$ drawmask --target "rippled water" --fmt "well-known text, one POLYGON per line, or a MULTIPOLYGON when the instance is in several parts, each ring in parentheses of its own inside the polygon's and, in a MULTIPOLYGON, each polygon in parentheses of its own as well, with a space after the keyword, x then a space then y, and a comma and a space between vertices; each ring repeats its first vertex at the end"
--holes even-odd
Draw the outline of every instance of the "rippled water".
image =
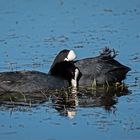
MULTIPOLYGON (((16 95, 11 96, 11 104, 1 104, 0 111, 0 139, 5 140, 9 139, 14 140, 19 139, 23 140, 27 139, 36 140, 76 140, 111 139, 116 140, 121 139, 136 140, 140 139, 140 105, 140 46, 140 0, 116 0, 118 1, 110 0, 72 0, 68 1, 60 0, 41 0, 37 1, 29 0, 0 0, 0 71, 27 70, 37 70, 47 72, 56 54, 61 50, 65 48, 72 49, 77 52, 77 59, 98 55, 100 49, 106 46, 117 49, 116 50, 120 52, 116 59, 132 68, 125 81, 128 87, 128 91, 119 91, 119 94, 115 91, 106 91, 102 92, 93 90, 81 90, 73 97, 66 92, 66 93, 62 95, 56 92, 56 94, 46 96, 42 94, 41 96, 35 95, 33 97, 34 102, 30 102, 32 96, 16 95), (16 105, 12 104, 13 99, 21 101, 16 105), (27 102, 29 106, 21 103, 27 102), (37 99, 41 97, 41 102, 37 99)), ((0 95, 2 99, 4 95, 0 95)))

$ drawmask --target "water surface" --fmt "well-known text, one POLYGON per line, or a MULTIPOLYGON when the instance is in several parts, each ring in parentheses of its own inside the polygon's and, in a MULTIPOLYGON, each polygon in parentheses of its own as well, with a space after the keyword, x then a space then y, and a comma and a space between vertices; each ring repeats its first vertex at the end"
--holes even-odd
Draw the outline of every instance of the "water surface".
MULTIPOLYGON (((128 91, 116 93, 114 92, 109 93, 109 97, 106 93, 101 93, 94 91, 88 93, 88 91, 80 91, 78 97, 68 97, 67 95, 60 97, 60 95, 53 96, 49 96, 41 103, 34 99, 35 103, 28 106, 14 105, 5 105, 1 104, 0 111, 0 139, 5 140, 11 139, 12 140, 24 139, 37 140, 76 140, 111 139, 116 140, 120 139, 136 140, 140 139, 140 106, 140 48, 140 1, 138 0, 93 0, 73 0, 69 1, 57 0, 39 0, 0 0, 0 71, 29 70, 37 70, 47 72, 56 54, 61 50, 65 48, 75 50, 77 54, 77 59, 98 55, 98 54, 102 47, 108 46, 117 50, 119 54, 116 59, 132 68, 125 81, 128 87, 128 91), (56 100, 58 96, 61 100, 56 100)), ((22 101, 26 100, 24 97, 22 101)))

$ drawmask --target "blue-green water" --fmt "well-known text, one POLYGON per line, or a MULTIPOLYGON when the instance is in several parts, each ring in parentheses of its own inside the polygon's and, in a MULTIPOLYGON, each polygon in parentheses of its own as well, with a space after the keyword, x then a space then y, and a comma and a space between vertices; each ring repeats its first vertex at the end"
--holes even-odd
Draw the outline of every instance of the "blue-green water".
POLYGON ((27 139, 32 140, 91 140, 96 139, 101 140, 106 139, 119 140, 117 139, 140 140, 140 105, 140 46, 140 0, 87 0, 65 0, 67 1, 59 0, 0 0, 0 71, 25 70, 37 70, 47 72, 56 54, 61 50, 65 48, 75 50, 77 54, 77 59, 98 55, 100 49, 106 46, 117 49, 116 50, 120 52, 116 59, 133 69, 129 73, 125 82, 128 86, 131 94, 119 97, 114 97, 116 102, 113 104, 112 111, 106 111, 103 106, 97 105, 77 105, 72 112, 73 114, 73 118, 61 114, 54 106, 53 102, 49 100, 35 107, 26 107, 20 106, 13 108, 1 106, 0 109, 0 139, 5 140, 16 140, 20 139, 23 140, 27 139))

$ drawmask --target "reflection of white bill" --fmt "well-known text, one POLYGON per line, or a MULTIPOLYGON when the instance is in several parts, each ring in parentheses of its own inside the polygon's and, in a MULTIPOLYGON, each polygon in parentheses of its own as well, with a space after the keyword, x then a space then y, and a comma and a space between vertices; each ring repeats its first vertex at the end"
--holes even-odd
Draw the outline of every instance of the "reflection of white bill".
POLYGON ((76 113, 76 111, 68 111, 67 114, 70 119, 73 119, 75 117, 76 113))
POLYGON ((72 91, 72 93, 74 96, 75 103, 75 107, 79 105, 77 93, 77 88, 75 87, 73 87, 71 93, 72 91))
MULTIPOLYGON (((71 91, 72 97, 75 103, 75 108, 77 107, 79 102, 78 101, 77 92, 77 88, 75 87, 73 87, 71 91)), ((67 110, 67 116, 71 119, 73 119, 75 117, 76 113, 76 109, 71 110, 67 110)))

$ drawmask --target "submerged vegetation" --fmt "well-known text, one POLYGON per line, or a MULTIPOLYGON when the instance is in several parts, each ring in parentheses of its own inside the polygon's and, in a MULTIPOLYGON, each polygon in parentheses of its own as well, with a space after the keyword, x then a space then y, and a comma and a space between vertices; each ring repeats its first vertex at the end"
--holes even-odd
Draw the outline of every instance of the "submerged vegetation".
POLYGON ((0 105, 4 107, 4 106, 9 108, 15 108, 19 106, 26 106, 33 107, 38 106, 46 102, 51 102, 51 106, 58 110, 59 111, 61 111, 61 115, 64 114, 66 115, 66 112, 67 110, 76 109, 76 107, 103 107, 105 110, 110 111, 114 108, 116 103, 117 103, 118 98, 121 96, 127 95, 131 93, 126 86, 122 84, 123 85, 119 85, 107 87, 85 87, 80 87, 77 89, 70 88, 58 90, 52 90, 30 93, 12 92, 0 93, 0 105))

